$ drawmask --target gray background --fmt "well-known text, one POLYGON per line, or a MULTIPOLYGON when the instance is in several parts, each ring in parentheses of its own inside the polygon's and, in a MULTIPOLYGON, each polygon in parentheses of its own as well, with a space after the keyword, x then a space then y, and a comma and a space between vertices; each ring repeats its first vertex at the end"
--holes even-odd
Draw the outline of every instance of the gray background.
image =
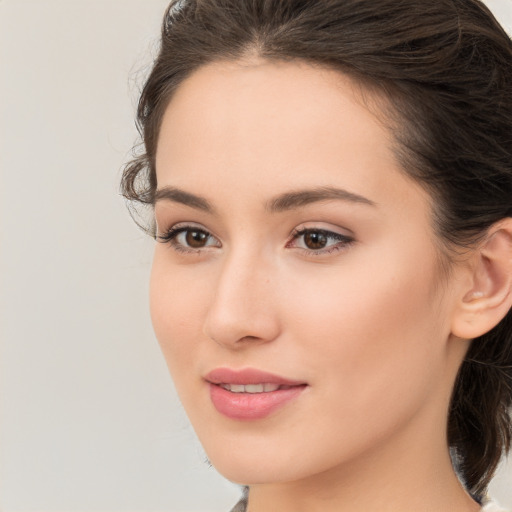
MULTIPOLYGON (((208 465, 179 404, 150 326, 146 292, 153 243, 134 227, 117 192, 120 169, 136 139, 133 118, 138 88, 154 52, 165 0, 0 0, 0 269, 0 419, 0 508, 3 512, 28 511, 147 511, 220 512, 228 510, 240 494, 238 488, 222 479, 208 465)), ((493 495, 512 508, 512 467, 503 466, 492 487, 493 495)), ((510 0, 487 1, 512 33, 512 4, 510 0)))

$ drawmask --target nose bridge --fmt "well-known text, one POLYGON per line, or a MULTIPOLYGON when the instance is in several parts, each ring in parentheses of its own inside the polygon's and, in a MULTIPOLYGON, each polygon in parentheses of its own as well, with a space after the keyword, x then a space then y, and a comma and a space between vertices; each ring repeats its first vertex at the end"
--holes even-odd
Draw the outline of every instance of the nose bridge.
POLYGON ((207 335, 219 344, 234 346, 244 340, 261 341, 269 341, 276 337, 279 328, 274 305, 274 292, 272 288, 272 265, 270 260, 264 256, 249 243, 229 251, 224 257, 205 324, 205 331, 207 335))

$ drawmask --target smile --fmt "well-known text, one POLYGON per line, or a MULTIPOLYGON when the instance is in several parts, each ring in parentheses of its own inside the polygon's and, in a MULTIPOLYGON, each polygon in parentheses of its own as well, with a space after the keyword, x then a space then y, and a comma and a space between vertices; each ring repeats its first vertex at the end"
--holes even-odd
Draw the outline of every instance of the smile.
POLYGON ((222 382, 219 386, 233 393, 264 393, 276 391, 276 390, 289 388, 292 386, 283 386, 276 384, 271 383, 257 384, 223 384, 222 382))
POLYGON ((222 416, 235 420, 242 420, 246 421, 263 419, 284 407, 299 397, 308 386, 305 382, 293 380, 263 371, 251 368, 239 370, 235 370, 227 368, 217 368, 206 375, 205 379, 209 387, 210 400, 214 407, 222 416))

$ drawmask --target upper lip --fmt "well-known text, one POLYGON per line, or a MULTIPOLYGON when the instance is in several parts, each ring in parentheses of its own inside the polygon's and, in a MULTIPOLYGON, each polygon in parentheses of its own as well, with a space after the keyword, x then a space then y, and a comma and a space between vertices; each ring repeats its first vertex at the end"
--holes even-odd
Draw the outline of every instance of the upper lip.
POLYGON ((265 371, 252 368, 240 369, 237 370, 224 367, 220 367, 211 371, 204 377, 206 381, 215 384, 258 384, 269 383, 286 386, 296 386, 306 384, 306 382, 288 379, 265 371))

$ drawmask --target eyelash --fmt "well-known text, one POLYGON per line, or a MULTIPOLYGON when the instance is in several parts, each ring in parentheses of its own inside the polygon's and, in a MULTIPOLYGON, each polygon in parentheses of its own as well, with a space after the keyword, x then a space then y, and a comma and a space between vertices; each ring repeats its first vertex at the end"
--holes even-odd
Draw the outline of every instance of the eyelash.
POLYGON ((319 228, 303 228, 292 231, 292 240, 286 244, 286 247, 293 247, 291 244, 295 243, 299 238, 309 234, 315 234, 324 236, 329 240, 335 240, 337 243, 318 250, 316 250, 305 248, 297 248, 310 255, 317 256, 334 253, 345 249, 355 242, 354 238, 343 234, 319 228))
POLYGON ((159 242, 166 244, 168 244, 175 250, 182 253, 198 253, 205 249, 205 247, 198 248, 194 248, 188 247, 182 244, 176 240, 179 235, 183 233, 192 232, 201 233, 211 237, 212 235, 207 231, 198 227, 189 225, 182 226, 174 226, 164 233, 156 237, 159 242))
MULTIPOLYGON (((329 240, 334 240, 338 242, 334 244, 317 250, 302 247, 295 247, 309 255, 317 256, 334 253, 347 248, 355 242, 354 238, 340 233, 318 228, 303 228, 292 231, 291 239, 286 245, 287 248, 293 248, 295 243, 302 237, 309 234, 314 234, 323 236, 329 240)), ((212 236, 208 231, 195 226, 185 225, 183 226, 175 226, 171 228, 166 232, 156 237, 159 242, 170 245, 175 250, 182 253, 199 253, 210 246, 219 247, 214 245, 197 248, 188 247, 176 240, 179 235, 183 233, 192 232, 200 233, 212 238, 212 236)))

